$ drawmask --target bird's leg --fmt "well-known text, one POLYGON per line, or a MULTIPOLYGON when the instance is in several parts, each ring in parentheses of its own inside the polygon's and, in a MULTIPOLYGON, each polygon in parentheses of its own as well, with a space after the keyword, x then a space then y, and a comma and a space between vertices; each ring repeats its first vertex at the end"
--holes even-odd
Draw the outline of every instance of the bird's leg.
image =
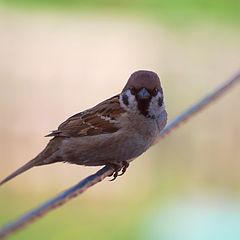
POLYGON ((119 176, 122 176, 126 171, 129 166, 129 163, 126 161, 124 161, 122 162, 123 166, 121 174, 117 175, 119 176))

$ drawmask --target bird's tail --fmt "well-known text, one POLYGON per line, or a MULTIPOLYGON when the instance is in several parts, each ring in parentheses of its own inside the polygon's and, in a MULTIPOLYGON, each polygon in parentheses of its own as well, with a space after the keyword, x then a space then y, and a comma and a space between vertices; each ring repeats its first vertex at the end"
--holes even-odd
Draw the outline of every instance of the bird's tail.
POLYGON ((17 176, 26 171, 30 169, 35 166, 40 165, 42 164, 39 164, 39 159, 37 155, 37 157, 28 162, 24 165, 15 171, 0 182, 0 186, 4 184, 17 176))
POLYGON ((59 138, 57 139, 51 139, 45 149, 33 159, 24 165, 8 176, 0 182, 0 186, 4 184, 22 173, 36 166, 44 165, 49 164, 56 162, 60 162, 62 161, 61 157, 58 156, 58 150, 62 140, 63 139, 59 138))

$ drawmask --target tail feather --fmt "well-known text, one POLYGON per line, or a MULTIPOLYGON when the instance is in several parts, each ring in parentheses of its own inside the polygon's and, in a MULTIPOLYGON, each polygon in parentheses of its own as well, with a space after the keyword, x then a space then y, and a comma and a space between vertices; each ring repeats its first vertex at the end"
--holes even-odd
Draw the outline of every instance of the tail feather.
POLYGON ((15 171, 0 182, 0 186, 4 184, 17 176, 26 171, 32 168, 33 167, 38 165, 36 159, 34 159, 30 161, 15 171))
POLYGON ((37 166, 49 164, 56 162, 60 162, 62 161, 61 157, 59 157, 57 153, 60 145, 62 141, 62 138, 53 138, 55 139, 51 139, 45 149, 38 155, 35 158, 28 162, 24 165, 8 176, 0 182, 0 186, 4 184, 22 173, 34 167, 35 166, 37 166))

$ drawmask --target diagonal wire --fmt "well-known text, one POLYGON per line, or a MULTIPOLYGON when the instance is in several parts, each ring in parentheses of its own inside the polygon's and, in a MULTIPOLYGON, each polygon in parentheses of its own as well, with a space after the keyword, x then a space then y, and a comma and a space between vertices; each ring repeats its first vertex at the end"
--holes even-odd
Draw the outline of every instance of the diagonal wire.
MULTIPOLYGON (((52 210, 61 206, 67 202, 71 199, 86 191, 87 189, 101 181, 113 173, 113 169, 109 167, 105 166, 94 174, 87 177, 74 186, 36 208, 19 218, 11 223, 0 229, 0 239, 3 239, 17 230, 22 229, 25 225, 34 223, 32 222, 37 219, 42 217, 48 213, 52 210)), ((240 71, 238 73, 207 95, 191 106, 186 110, 169 123, 161 133, 160 135, 160 139, 169 133, 174 130, 182 123, 189 119, 195 114, 203 110, 207 106, 211 103, 219 98, 226 92, 236 84, 240 82, 240 71)))
POLYGON ((2 239, 6 237, 10 234, 14 232, 19 229, 22 229, 25 225, 30 224, 37 219, 42 217, 49 212, 54 209, 59 207, 71 199, 86 191, 89 188, 97 183, 101 181, 108 176, 113 173, 112 169, 106 166, 105 166, 94 174, 89 176, 81 181, 79 183, 60 194, 52 199, 48 201, 24 215, 18 219, 7 225, 1 229, 0 230, 0 239, 2 239))
POLYGON ((233 77, 226 81, 221 85, 219 85, 219 87, 215 89, 207 95, 205 96, 194 104, 193 104, 187 109, 180 114, 173 120, 163 129, 161 133, 161 137, 163 137, 169 133, 177 128, 180 124, 184 123, 191 118, 197 113, 201 111, 210 104, 212 103, 218 99, 231 88, 235 85, 240 82, 240 70, 238 73, 233 76, 233 77))

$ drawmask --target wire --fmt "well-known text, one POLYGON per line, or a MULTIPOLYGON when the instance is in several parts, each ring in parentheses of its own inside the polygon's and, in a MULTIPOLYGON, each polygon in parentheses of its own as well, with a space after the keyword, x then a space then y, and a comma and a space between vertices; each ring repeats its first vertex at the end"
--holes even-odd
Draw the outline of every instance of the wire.
MULTIPOLYGON (((86 191, 86 190, 104 179, 108 176, 113 174, 114 170, 109 167, 105 166, 94 174, 87 177, 74 186, 36 208, 19 218, 4 227, 0 231, 0 239, 4 238, 16 231, 22 229, 25 225, 34 223, 33 222, 37 219, 42 217, 48 213, 52 210, 61 206, 66 203, 71 199, 86 191)), ((197 113, 201 111, 210 104, 221 97, 225 93, 231 88, 235 85, 240 82, 240 71, 230 79, 225 82, 209 94, 204 97, 190 107, 182 113, 178 115, 175 119, 170 122, 160 134, 160 139, 174 130, 182 123, 194 116, 197 113)))

